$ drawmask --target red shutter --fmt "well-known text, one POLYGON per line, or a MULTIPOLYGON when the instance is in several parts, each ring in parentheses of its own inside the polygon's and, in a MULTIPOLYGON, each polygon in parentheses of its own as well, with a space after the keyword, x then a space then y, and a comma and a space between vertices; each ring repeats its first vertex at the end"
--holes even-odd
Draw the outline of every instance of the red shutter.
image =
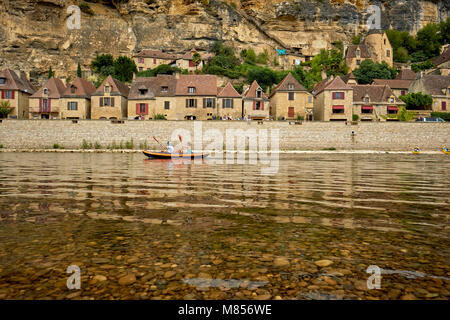
POLYGON ((442 110, 445 111, 446 109, 446 102, 444 101, 442 101, 442 110))
POLYGON ((5 99, 5 92, 3 89, 1 92, 1 98, 4 99, 5 99))
POLYGON ((140 106, 138 102, 136 105, 136 114, 138 115, 140 112, 140 106))
POLYGON ((47 109, 48 107, 48 112, 50 112, 51 108, 51 100, 53 99, 48 99, 48 104, 47 109))
POLYGON ((262 101, 261 104, 261 110, 264 110, 264 101, 262 101))
POLYGON ((332 94, 332 99, 336 99, 336 94, 334 91, 332 94))
POLYGON ((39 101, 39 112, 42 112, 42 108, 43 104, 42 98, 40 98, 39 101))
POLYGON ((345 92, 342 92, 342 99, 345 99, 345 92))
POLYGON ((256 110, 256 101, 253 101, 253 110, 256 110))
POLYGON ((15 99, 15 91, 12 91, 12 99, 15 99))
POLYGON ((145 114, 148 115, 149 111, 149 109, 148 111, 149 106, 147 103, 145 106, 145 114))
POLYGON ((111 98, 111 107, 114 107, 115 106, 114 103, 115 98, 111 98))
POLYGON ((103 103, 104 101, 102 97, 100 98, 99 99, 99 104, 101 108, 103 105, 103 103))

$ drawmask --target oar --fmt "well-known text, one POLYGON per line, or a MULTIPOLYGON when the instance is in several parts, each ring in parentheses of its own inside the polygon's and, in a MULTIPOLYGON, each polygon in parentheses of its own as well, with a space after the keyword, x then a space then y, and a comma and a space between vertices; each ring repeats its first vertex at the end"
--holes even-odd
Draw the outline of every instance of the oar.
POLYGON ((164 146, 157 140, 155 136, 153 136, 153 139, 160 145, 163 150, 164 148, 164 146))

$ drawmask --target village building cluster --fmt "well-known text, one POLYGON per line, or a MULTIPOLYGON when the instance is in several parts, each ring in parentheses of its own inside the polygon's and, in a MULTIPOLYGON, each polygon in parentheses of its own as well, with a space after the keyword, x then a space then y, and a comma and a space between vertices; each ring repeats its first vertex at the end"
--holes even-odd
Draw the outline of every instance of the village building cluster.
MULTIPOLYGON (((426 73, 417 74, 409 69, 402 69, 394 80, 376 79, 369 85, 359 85, 351 71, 347 76, 325 78, 310 91, 306 90, 290 72, 271 92, 265 92, 256 81, 244 87, 241 95, 230 82, 218 87, 219 79, 214 75, 201 75, 196 73, 214 56, 208 53, 198 53, 194 48, 181 56, 156 50, 144 50, 133 56, 139 71, 150 70, 160 65, 170 65, 188 70, 189 74, 159 75, 152 77, 135 77, 130 87, 109 75, 97 89, 88 79, 76 78, 73 82, 66 84, 60 79, 53 77, 36 91, 24 72, 16 72, 8 68, 0 71, 0 101, 8 101, 11 109, 8 118, 17 119, 110 119, 147 120, 156 119, 179 120, 294 120, 317 121, 353 121, 356 115, 360 121, 387 121, 396 120, 395 116, 404 104, 400 97, 411 92, 420 92, 432 95, 433 101, 430 112, 447 112, 450 101, 450 48, 446 47, 441 56, 435 59, 436 68, 426 73)), ((384 32, 374 31, 368 34, 359 45, 351 45, 345 49, 345 58, 352 71, 366 58, 378 62, 384 61, 393 67, 392 47, 384 32)), ((294 56, 293 65, 299 64, 297 60, 294 56)))

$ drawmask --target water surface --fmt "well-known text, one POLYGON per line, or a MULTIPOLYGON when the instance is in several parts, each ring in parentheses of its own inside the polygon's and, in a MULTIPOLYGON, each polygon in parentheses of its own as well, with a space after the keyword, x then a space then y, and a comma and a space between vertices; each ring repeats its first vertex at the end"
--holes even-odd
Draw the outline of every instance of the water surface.
POLYGON ((259 166, 215 164, 208 161, 201 164, 146 160, 142 154, 26 153, 0 153, 0 299, 9 299, 324 299, 446 299, 450 298, 449 238, 450 196, 448 176, 450 157, 445 155, 409 155, 313 154, 281 155, 279 173, 272 176, 262 175, 259 166), (368 290, 366 268, 374 264, 383 269, 380 290, 368 290), (78 265, 81 270, 81 290, 69 290, 66 285, 68 265, 78 265))

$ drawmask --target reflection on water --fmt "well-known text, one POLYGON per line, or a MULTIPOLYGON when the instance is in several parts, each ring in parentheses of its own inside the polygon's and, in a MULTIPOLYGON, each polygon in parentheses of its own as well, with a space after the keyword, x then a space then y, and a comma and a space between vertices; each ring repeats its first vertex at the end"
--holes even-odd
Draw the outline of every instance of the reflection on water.
POLYGON ((207 160, 201 164, 147 160, 140 154, 54 154, 2 153, 0 177, 0 299, 70 298, 77 299, 294 299, 448 299, 450 295, 449 242, 450 193, 447 175, 450 167, 450 157, 443 155, 339 155, 281 155, 279 173, 272 176, 262 175, 259 166, 215 164, 207 160), (73 264, 81 267, 81 290, 71 291, 66 288, 67 267, 73 264), (366 281, 370 275, 365 268, 377 264, 383 271, 380 290, 367 290, 366 281))

